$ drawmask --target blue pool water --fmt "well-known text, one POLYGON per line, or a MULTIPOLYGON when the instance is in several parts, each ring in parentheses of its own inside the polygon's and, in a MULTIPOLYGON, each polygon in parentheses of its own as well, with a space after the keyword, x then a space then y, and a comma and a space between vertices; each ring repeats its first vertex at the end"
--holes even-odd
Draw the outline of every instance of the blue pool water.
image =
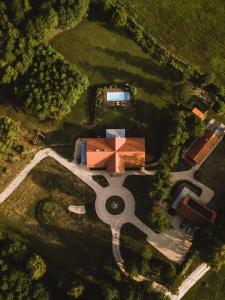
POLYGON ((128 92, 107 92, 107 101, 129 101, 130 99, 130 93, 128 92))

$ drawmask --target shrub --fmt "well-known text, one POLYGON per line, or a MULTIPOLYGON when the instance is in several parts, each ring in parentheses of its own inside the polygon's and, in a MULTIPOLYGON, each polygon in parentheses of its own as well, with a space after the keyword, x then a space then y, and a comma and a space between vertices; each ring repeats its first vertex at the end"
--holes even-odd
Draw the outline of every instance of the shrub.
POLYGON ((127 24, 127 20, 128 16, 127 13, 123 7, 119 7, 121 8, 115 8, 113 11, 112 17, 112 21, 115 27, 123 27, 127 24))
POLYGON ((149 215, 149 221, 151 225, 151 226, 157 233, 161 233, 169 229, 170 229, 171 226, 169 220, 167 210, 166 212, 167 208, 166 206, 162 204, 154 204, 154 205, 151 209, 149 215))
POLYGON ((219 100, 218 97, 214 104, 213 108, 216 112, 220 114, 224 114, 225 112, 225 101, 219 100))
POLYGON ((31 257, 27 262, 26 268, 27 266, 27 271, 28 271, 30 275, 33 280, 39 280, 45 274, 46 270, 46 265, 44 261, 39 255, 34 255, 36 256, 31 257))
POLYGON ((16 141, 18 138, 18 130, 16 126, 12 120, 8 117, 0 116, 0 159, 3 159, 9 150, 14 146, 16 141))
POLYGON ((120 298, 120 296, 118 290, 116 288, 109 284, 104 284, 102 290, 102 294, 104 298, 102 299, 107 300, 116 300, 120 298))
POLYGON ((134 86, 130 86, 130 91, 133 96, 137 95, 138 92, 136 87, 134 86))
POLYGON ((76 281, 72 283, 72 285, 67 294, 73 298, 77 299, 84 293, 85 289, 85 287, 83 283, 79 281, 76 281))

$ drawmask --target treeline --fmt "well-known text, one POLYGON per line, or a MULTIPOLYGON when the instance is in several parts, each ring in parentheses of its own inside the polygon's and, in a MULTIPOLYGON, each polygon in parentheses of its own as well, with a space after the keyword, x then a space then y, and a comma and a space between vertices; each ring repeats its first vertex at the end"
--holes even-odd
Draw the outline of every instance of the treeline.
POLYGON ((24 36, 21 32, 13 23, 13 14, 10 18, 10 13, 9 9, 11 1, 1 1, 0 4, 0 83, 9 83, 17 78, 17 76, 23 74, 28 68, 32 60, 33 54, 33 46, 37 43, 34 40, 24 36))
POLYGON ((168 211, 169 203, 168 199, 170 191, 172 186, 171 177, 171 173, 179 161, 181 157, 181 153, 184 148, 185 143, 189 140, 197 136, 202 134, 204 131, 204 127, 199 119, 193 115, 189 113, 179 110, 175 111, 171 117, 172 121, 170 127, 167 140, 160 158, 158 164, 158 170, 154 178, 152 188, 150 195, 152 206, 150 210, 149 217, 149 221, 153 229, 157 232, 162 232, 170 228, 170 224, 167 211, 168 211))
POLYGON ((46 265, 43 259, 39 256, 31 251, 27 246, 27 245, 19 240, 13 235, 3 230, 0 230, 0 299, 27 299, 46 300, 50 299, 48 287, 42 279, 46 272, 46 265))
POLYGON ((175 73, 178 79, 182 79, 186 81, 190 81, 209 93, 213 101, 212 109, 219 114, 225 113, 225 87, 216 82, 214 74, 203 73, 198 68, 194 67, 188 62, 174 55, 158 42, 150 33, 146 32, 144 28, 137 23, 135 16, 131 16, 124 7, 122 1, 110 0, 91 0, 92 5, 98 9, 100 14, 105 16, 105 20, 115 27, 122 28, 128 31, 131 36, 143 50, 149 54, 157 63, 168 68, 170 70, 175 73))
POLYGON ((136 42, 140 45, 142 49, 150 55, 159 64, 167 67, 182 77, 186 79, 199 80, 203 80, 206 75, 202 73, 198 70, 183 60, 174 56, 153 37, 145 31, 143 27, 138 24, 133 16, 129 15, 127 11, 121 2, 113 0, 93 0, 92 3, 98 6, 102 13, 107 14, 108 18, 113 26, 125 28, 131 35, 136 42))
POLYGON ((56 52, 49 46, 41 44, 34 49, 34 58, 27 72, 23 76, 18 78, 15 83, 15 95, 19 98, 26 108, 41 120, 50 119, 58 119, 70 112, 72 107, 74 106, 81 95, 88 87, 88 80, 86 76, 80 74, 79 70, 74 66, 65 61, 61 55, 56 52))

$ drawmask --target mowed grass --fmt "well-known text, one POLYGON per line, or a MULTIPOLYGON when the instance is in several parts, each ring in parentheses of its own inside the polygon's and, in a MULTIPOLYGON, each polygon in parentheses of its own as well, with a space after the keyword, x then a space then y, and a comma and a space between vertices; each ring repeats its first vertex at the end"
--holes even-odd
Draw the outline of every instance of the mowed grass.
POLYGON ((119 2, 124 3, 130 14, 134 16, 143 27, 168 49, 177 55, 184 58, 196 66, 199 66, 203 71, 215 73, 217 80, 223 84, 225 83, 225 39, 224 41, 225 29, 224 23, 225 17, 225 3, 221 0, 208 1, 202 0, 182 0, 178 1, 172 0, 119 0, 119 2))
POLYGON ((151 140, 150 152, 156 152, 157 146, 162 144, 163 138, 163 127, 167 119, 166 117, 168 112, 167 107, 172 101, 172 95, 171 90, 174 83, 172 76, 164 69, 154 63, 146 53, 124 33, 114 31, 105 25, 96 21, 86 19, 78 27, 59 35, 49 42, 54 49, 61 53, 68 61, 77 65, 81 71, 88 75, 90 83, 90 87, 88 91, 78 103, 71 114, 64 119, 68 122, 82 124, 82 126, 86 126, 88 122, 91 122, 95 132, 104 134, 105 128, 126 128, 128 135, 132 135, 145 136, 151 140), (135 98, 135 103, 133 107, 129 109, 119 108, 112 108, 100 109, 96 112, 94 108, 95 96, 96 90, 99 85, 105 85, 119 82, 128 83, 137 87, 139 93, 135 98))
POLYGON ((0 223, 23 237, 31 246, 36 251, 41 255, 49 262, 69 273, 78 274, 90 281, 97 282, 108 276, 107 270, 111 270, 116 267, 113 259, 111 247, 111 237, 110 228, 101 222, 96 216, 94 207, 95 197, 93 190, 57 162, 50 158, 46 158, 34 168, 18 188, 14 192, 0 207, 0 223), (83 216, 69 213, 68 208, 70 204, 76 205, 81 203, 85 204, 87 210, 87 214, 83 216), (51 199, 45 207, 44 213, 40 213, 40 203, 47 199, 51 199), (42 222, 47 218, 48 222, 42 222))
POLYGON ((224 295, 225 295, 224 291, 225 283, 225 267, 224 267, 217 273, 211 271, 206 274, 186 295, 181 299, 186 300, 194 300, 198 299, 211 300, 221 300, 225 298, 224 295))

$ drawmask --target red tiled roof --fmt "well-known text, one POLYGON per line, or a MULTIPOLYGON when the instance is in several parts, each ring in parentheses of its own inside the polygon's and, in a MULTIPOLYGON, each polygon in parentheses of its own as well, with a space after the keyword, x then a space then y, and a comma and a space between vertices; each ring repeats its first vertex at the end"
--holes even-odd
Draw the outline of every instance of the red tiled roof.
POLYGON ((192 111, 193 115, 194 114, 202 120, 200 121, 204 121, 206 118, 206 114, 205 114, 197 108, 195 106, 192 111))
POLYGON ((219 140, 219 138, 218 134, 212 131, 208 130, 207 129, 204 135, 204 136, 197 138, 186 153, 185 158, 186 156, 187 161, 192 163, 193 164, 197 164, 201 162, 209 153, 219 140))
POLYGON ((145 160, 145 138, 126 138, 117 137, 113 138, 87 138, 87 166, 90 168, 96 168, 101 167, 106 168, 111 173, 123 173, 126 167, 143 167, 145 160))

